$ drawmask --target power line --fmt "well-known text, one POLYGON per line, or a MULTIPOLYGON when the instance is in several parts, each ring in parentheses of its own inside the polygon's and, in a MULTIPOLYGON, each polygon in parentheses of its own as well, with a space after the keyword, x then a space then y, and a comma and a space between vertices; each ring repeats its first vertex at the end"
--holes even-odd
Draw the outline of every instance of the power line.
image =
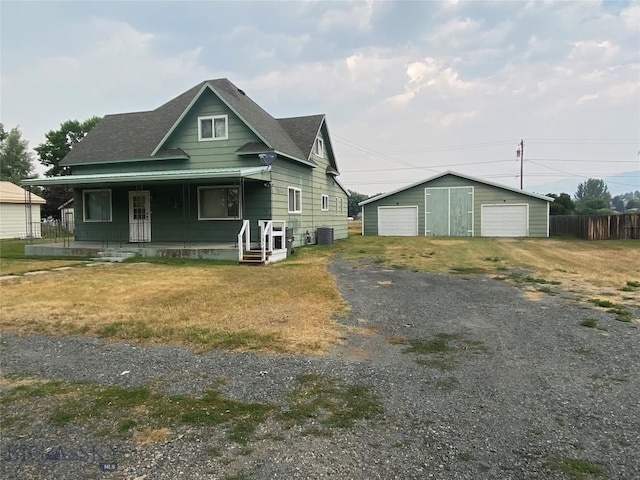
POLYGON ((533 158, 529 157, 524 161, 543 161, 566 162, 574 162, 597 163, 636 163, 640 165, 640 162, 637 160, 615 160, 605 159, 607 160, 599 159, 576 159, 554 158, 533 158))
MULTIPOLYGON (((513 159, 506 160, 500 160, 477 162, 471 162, 451 164, 433 165, 429 166, 432 168, 444 168, 460 166, 473 165, 478 165, 493 164, 498 163, 513 162, 513 159)), ((341 170, 341 173, 354 173, 377 172, 392 171, 405 170, 409 170, 422 169, 422 167, 405 167, 403 168, 397 168, 375 169, 351 170, 341 170)))
POLYGON ((640 139, 636 138, 634 139, 630 138, 612 139, 557 139, 539 138, 530 138, 527 142, 542 144, 595 144, 612 145, 635 144, 640 143, 640 139))

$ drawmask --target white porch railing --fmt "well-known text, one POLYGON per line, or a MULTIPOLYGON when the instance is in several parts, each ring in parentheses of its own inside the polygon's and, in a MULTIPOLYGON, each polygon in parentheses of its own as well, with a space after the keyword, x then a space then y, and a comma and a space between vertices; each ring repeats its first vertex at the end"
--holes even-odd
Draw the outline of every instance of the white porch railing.
POLYGON ((274 220, 259 220, 258 222, 260 229, 260 238, 261 258, 264 263, 266 260, 266 251, 274 252, 276 243, 276 238, 280 238, 278 250, 286 249, 286 221, 274 220))
POLYGON ((250 250, 250 224, 249 220, 244 220, 242 227, 238 235, 238 241, 237 241, 239 253, 239 261, 242 261, 244 257, 244 251, 250 250))
MULTIPOLYGON (((280 260, 286 258, 287 247, 286 230, 286 222, 279 220, 258 220, 258 225, 260 229, 260 262, 267 263, 280 260)), ((249 220, 244 220, 237 239, 238 249, 238 259, 241 263, 245 258, 245 253, 251 251, 251 245, 250 241, 251 237, 249 220)), ((246 255, 247 259, 252 262, 257 260, 257 251, 253 251, 253 255, 246 255)))

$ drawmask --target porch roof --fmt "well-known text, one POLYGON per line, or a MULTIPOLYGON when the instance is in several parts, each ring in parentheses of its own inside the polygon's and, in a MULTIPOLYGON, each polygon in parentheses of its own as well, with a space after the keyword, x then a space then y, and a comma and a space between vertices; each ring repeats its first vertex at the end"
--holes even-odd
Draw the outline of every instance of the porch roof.
POLYGON ((247 178, 262 179, 262 175, 269 171, 269 167, 259 167, 233 168, 192 169, 176 170, 168 170, 137 172, 108 173, 100 174, 73 175, 21 180, 22 185, 35 185, 39 186, 54 185, 78 185, 124 183, 200 180, 234 178, 247 178))

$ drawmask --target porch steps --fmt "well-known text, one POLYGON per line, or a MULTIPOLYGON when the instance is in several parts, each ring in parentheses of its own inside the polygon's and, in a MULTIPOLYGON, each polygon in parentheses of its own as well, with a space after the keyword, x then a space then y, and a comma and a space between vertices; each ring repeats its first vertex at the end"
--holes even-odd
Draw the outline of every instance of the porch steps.
POLYGON ((111 262, 121 262, 126 259, 134 257, 137 255, 135 252, 120 250, 112 249, 114 250, 101 251, 97 253, 97 257, 90 258, 92 261, 111 262))
POLYGON ((243 259, 239 261, 239 264, 252 265, 262 265, 269 262, 270 257, 273 252, 267 251, 265 257, 266 261, 264 263, 262 260, 262 254, 260 250, 255 250, 245 250, 243 253, 243 259))

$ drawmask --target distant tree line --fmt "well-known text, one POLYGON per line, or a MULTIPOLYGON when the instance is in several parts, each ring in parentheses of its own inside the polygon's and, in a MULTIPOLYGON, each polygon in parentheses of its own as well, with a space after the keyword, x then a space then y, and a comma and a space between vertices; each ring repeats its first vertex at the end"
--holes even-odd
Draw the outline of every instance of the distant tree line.
POLYGON ((550 206, 550 215, 570 215, 574 214, 581 215, 602 215, 619 213, 636 212, 640 210, 640 191, 633 191, 612 197, 605 182, 601 179, 590 178, 578 185, 576 192, 573 199, 568 193, 554 194, 547 194, 547 196, 554 198, 554 202, 550 206))
MULTIPOLYGON (((550 215, 582 215, 607 214, 640 211, 640 191, 634 191, 611 197, 606 184, 602 179, 590 178, 578 186, 573 199, 568 193, 554 194, 547 194, 555 200, 550 206, 550 215)), ((56 176, 69 174, 66 168, 60 166, 60 162, 74 146, 78 142, 99 122, 100 118, 95 116, 83 121, 71 120, 63 122, 58 129, 49 131, 45 136, 45 141, 34 148, 38 155, 37 160, 48 169, 45 176, 56 176)), ((26 140, 22 138, 22 133, 17 125, 8 132, 0 122, 0 178, 4 181, 8 181, 19 184, 20 180, 34 176, 33 155, 26 140)), ((69 187, 55 186, 48 186, 41 189, 34 189, 34 192, 44 197, 47 202, 41 209, 42 217, 59 216, 58 207, 72 197, 72 191, 69 187)), ((348 200, 348 217, 359 218, 362 208, 357 204, 372 197, 349 189, 350 196, 348 200)))

